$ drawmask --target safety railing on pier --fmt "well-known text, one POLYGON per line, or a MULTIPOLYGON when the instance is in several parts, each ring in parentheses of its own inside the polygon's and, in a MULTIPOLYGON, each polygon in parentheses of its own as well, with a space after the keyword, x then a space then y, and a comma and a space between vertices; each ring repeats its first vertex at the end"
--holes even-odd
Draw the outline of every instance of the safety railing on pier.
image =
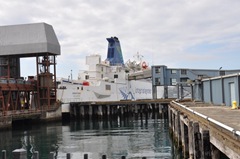
POLYGON ((240 131, 236 130, 235 129, 220 122, 207 116, 200 113, 191 109, 188 107, 174 101, 172 101, 173 103, 185 109, 186 110, 187 110, 192 113, 209 121, 210 122, 211 122, 222 128, 227 130, 235 135, 236 135, 240 136, 240 131))

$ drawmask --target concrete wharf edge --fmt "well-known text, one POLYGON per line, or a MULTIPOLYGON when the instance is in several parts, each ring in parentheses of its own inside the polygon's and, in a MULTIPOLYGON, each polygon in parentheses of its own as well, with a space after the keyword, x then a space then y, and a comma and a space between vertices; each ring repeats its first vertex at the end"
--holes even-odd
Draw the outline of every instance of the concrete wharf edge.
MULTIPOLYGON (((174 115, 173 120, 177 119, 176 118, 180 119, 179 123, 183 122, 185 124, 189 127, 189 123, 193 123, 195 122, 199 123, 199 126, 202 133, 205 130, 209 131, 210 143, 216 147, 220 151, 230 158, 234 158, 236 159, 240 158, 240 135, 235 133, 240 130, 240 109, 232 110, 231 111, 231 107, 221 106, 215 106, 207 104, 201 103, 195 103, 191 102, 179 103, 172 101, 169 105, 170 112, 174 115)), ((173 121, 172 125, 174 130, 175 135, 178 140, 185 135, 175 131, 179 131, 179 129, 174 127, 175 123, 173 121)), ((195 152, 189 152, 189 156, 191 159, 191 153, 195 152)), ((189 150, 192 151, 190 145, 189 146, 189 150)))

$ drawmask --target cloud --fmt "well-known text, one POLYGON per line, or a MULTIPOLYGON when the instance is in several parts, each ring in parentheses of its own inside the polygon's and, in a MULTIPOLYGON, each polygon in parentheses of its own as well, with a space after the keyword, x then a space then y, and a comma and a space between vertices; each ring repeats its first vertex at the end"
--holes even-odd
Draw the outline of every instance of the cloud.
POLYGON ((227 68, 235 69, 240 67, 235 60, 239 58, 240 26, 239 18, 240 14, 240 0, 203 0, 199 1, 191 0, 170 0, 166 1, 152 0, 141 0, 135 1, 123 0, 119 1, 103 0, 90 0, 86 1, 82 0, 59 0, 41 1, 25 0, 19 1, 15 0, 7 1, 0 0, 0 5, 1 9, 0 14, 0 25, 7 25, 23 23, 45 22, 53 26, 62 48, 62 53, 58 60, 58 75, 63 76, 68 76, 69 72, 62 69, 67 68, 69 70, 86 68, 85 63, 85 56, 95 53, 102 55, 104 60, 106 58, 107 44, 106 38, 112 36, 117 36, 120 40, 125 60, 132 58, 134 54, 138 52, 144 56, 144 60, 151 64, 162 64, 173 67, 201 68, 203 63, 207 61, 204 67, 214 68, 222 63, 226 63, 227 68), (234 62, 228 62, 224 59, 230 59, 232 55, 234 62))

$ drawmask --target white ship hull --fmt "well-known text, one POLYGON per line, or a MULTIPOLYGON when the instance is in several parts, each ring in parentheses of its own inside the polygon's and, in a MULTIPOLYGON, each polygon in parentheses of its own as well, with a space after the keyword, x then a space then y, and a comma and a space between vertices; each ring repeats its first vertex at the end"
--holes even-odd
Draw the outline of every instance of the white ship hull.
POLYGON ((114 101, 127 100, 148 99, 152 99, 152 86, 151 82, 147 81, 126 81, 123 83, 111 83, 103 81, 101 81, 98 86, 87 86, 79 85, 71 83, 65 83, 65 88, 63 89, 58 89, 57 92, 57 96, 59 101, 61 101, 62 105, 62 113, 66 113, 70 111, 69 107, 71 102, 75 102, 108 101, 114 101))

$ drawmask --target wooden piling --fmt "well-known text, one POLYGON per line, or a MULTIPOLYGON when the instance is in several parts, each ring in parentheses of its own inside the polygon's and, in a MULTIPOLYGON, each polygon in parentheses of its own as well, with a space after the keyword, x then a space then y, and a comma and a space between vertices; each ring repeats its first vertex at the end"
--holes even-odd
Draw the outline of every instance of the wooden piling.
POLYGON ((80 117, 82 117, 82 119, 85 115, 84 106, 80 106, 80 110, 79 114, 80 112, 80 117))
POLYGON ((133 106, 131 105, 127 106, 129 107, 129 112, 132 116, 133 110, 133 106))
POLYGON ((102 155, 102 159, 107 159, 107 156, 106 155, 102 155))
POLYGON ((168 110, 168 113, 169 125, 170 130, 172 127, 172 114, 171 116, 172 112, 170 107, 168 110))
POLYGON ((183 154, 184 158, 188 158, 189 156, 189 152, 188 137, 188 129, 184 122, 184 116, 182 115, 180 115, 180 122, 181 136, 182 146, 183 154))
POLYGON ((71 159, 71 154, 69 153, 66 154, 66 159, 71 159))
POLYGON ((89 105, 89 114, 88 112, 89 116, 90 118, 93 114, 93 109, 91 105, 89 105))
POLYGON ((199 124, 198 122, 194 122, 193 125, 193 143, 194 155, 194 159, 200 159, 201 157, 201 133, 199 131, 199 124))
POLYGON ((84 154, 84 159, 88 159, 88 154, 84 154))
POLYGON ((175 115, 173 109, 172 110, 171 116, 173 117, 171 117, 172 121, 172 127, 173 133, 174 135, 175 127, 175 115))
POLYGON ((73 105, 73 116, 76 117, 77 117, 77 112, 76 107, 77 106, 73 105))
POLYGON ((211 155, 212 159, 219 159, 220 157, 220 150, 218 150, 215 146, 211 144, 210 146, 211 148, 211 155))
POLYGON ((148 113, 148 106, 147 105, 143 105, 143 113, 146 114, 148 113))
POLYGON ((138 105, 136 104, 134 105, 135 113, 136 115, 138 112, 138 105))
POLYGON ((161 116, 163 112, 163 107, 160 103, 159 106, 159 112, 161 116))
POLYGON ((177 145, 179 149, 181 145, 181 136, 180 121, 180 112, 178 111, 176 112, 175 121, 175 128, 177 140, 177 145))
POLYGON ((6 152, 6 150, 2 150, 2 159, 7 159, 6 152))
POLYGON ((188 134, 189 148, 189 159, 193 159, 194 157, 193 142, 193 121, 189 121, 188 126, 188 134))
POLYGON ((107 116, 109 116, 111 111, 110 108, 110 107, 111 106, 107 105, 107 116))
POLYGON ((144 105, 140 104, 140 112, 142 115, 143 111, 143 106, 144 105))
POLYGON ((211 154, 210 139, 209 130, 203 130, 202 133, 202 159, 211 159, 211 154))
POLYGON ((102 109, 102 105, 99 105, 98 108, 98 113, 97 113, 99 117, 102 117, 103 113, 102 109))
POLYGON ((123 105, 121 105, 120 108, 121 115, 123 115, 124 114, 123 105))

